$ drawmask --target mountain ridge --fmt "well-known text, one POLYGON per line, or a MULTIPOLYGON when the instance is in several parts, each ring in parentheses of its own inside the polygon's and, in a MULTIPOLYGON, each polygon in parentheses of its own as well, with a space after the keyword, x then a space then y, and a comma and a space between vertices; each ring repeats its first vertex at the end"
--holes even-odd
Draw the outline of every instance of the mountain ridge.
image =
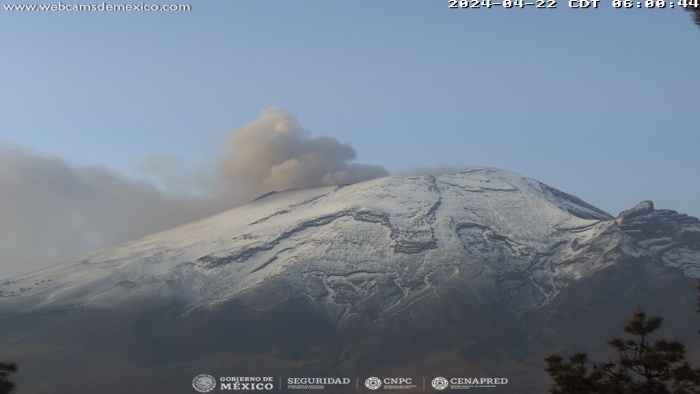
MULTIPOLYGON (((0 283, 0 350, 23 367, 16 377, 24 394, 92 392, 145 394, 155 392, 192 393, 191 378, 204 372, 218 376, 274 376, 278 377, 505 376, 511 383, 493 390, 500 393, 543 392, 549 383, 541 360, 547 353, 590 349, 594 359, 605 359, 602 345, 636 306, 663 311, 673 333, 687 339, 689 354, 700 354, 694 326, 696 293, 692 277, 700 277, 700 220, 668 210, 656 210, 649 200, 614 217, 566 193, 520 175, 492 168, 476 168, 442 176, 383 178, 357 184, 268 194, 246 205, 215 216, 99 251, 0 283)), ((358 392, 349 386, 336 392, 358 392)))
MULTIPOLYGON (((268 193, 246 205, 192 223, 89 254, 79 258, 0 283, 0 310, 90 307, 104 308, 147 307, 176 300, 186 304, 187 313, 233 299, 245 299, 254 309, 267 308, 285 297, 303 296, 339 321, 352 314, 356 306, 381 299, 380 314, 390 314, 392 309, 433 293, 439 283, 458 288, 469 287, 469 291, 507 297, 513 309, 522 312, 548 303, 563 286, 610 264, 594 252, 597 238, 604 237, 611 254, 617 247, 620 253, 660 258, 665 264, 682 268, 688 276, 700 276, 698 252, 667 237, 640 240, 628 235, 639 217, 655 216, 656 220, 675 220, 683 216, 654 210, 652 202, 644 202, 616 218, 576 197, 529 178, 494 168, 471 168, 459 173, 440 176, 382 178, 351 185, 268 193), (665 245, 662 255, 657 250, 659 241, 665 245), (478 279, 483 273, 489 280, 478 279)), ((692 241, 700 229, 697 222, 685 220, 683 235, 692 241)), ((667 231, 679 230, 684 225, 675 225, 667 231)))

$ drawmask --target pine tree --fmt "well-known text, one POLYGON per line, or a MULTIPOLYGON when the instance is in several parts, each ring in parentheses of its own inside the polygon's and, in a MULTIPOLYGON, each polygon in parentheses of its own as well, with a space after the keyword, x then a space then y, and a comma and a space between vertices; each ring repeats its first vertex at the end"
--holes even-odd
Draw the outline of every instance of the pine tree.
MULTIPOLYGON (((593 364, 589 371, 588 365, 588 355, 582 351, 573 353, 566 362, 559 354, 550 354, 545 360, 547 364, 546 369, 554 383, 549 393, 557 394, 700 394, 700 370, 693 368, 687 359, 685 346, 675 338, 671 339, 660 338, 652 342, 651 338, 664 322, 661 316, 648 317, 640 307, 624 325, 624 331, 631 336, 626 339, 616 337, 607 342, 617 351, 617 358, 601 364, 593 364)), ((700 312, 700 295, 696 311, 700 312)), ((697 289, 700 291, 700 280, 697 289)))
POLYGON ((0 394, 9 394, 13 392, 16 385, 7 378, 8 374, 12 373, 17 371, 18 369, 17 365, 13 363, 6 363, 0 362, 0 394))
POLYGON ((697 7, 689 6, 685 8, 685 10, 692 13, 694 23, 699 27, 700 27, 700 7, 697 7))
MULTIPOLYGON (((547 364, 547 371, 554 381, 554 386, 548 391, 553 394, 612 394, 623 393, 617 380, 612 377, 606 369, 594 364, 590 372, 586 366, 588 361, 588 356, 584 351, 580 351, 573 354, 569 357, 569 361, 564 361, 562 357, 558 354, 551 354, 545 360, 547 364)), ((617 376, 624 376, 618 370, 617 376)))

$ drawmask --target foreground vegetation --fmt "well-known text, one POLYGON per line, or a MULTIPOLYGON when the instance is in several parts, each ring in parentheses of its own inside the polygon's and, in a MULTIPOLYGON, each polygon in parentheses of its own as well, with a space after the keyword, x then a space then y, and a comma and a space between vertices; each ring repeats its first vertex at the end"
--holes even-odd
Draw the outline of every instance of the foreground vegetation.
MULTIPOLYGON (((589 355, 582 351, 571 354, 566 362, 559 354, 551 354, 545 358, 547 365, 546 369, 553 381, 553 385, 549 392, 554 394, 695 394, 700 393, 700 369, 694 368, 687 358, 685 345, 676 339, 659 338, 652 342, 651 338, 664 322, 661 316, 648 317, 642 309, 638 308, 624 326, 624 331, 630 336, 626 339, 616 337, 607 342, 618 353, 616 357, 605 363, 595 363, 589 367, 589 355)), ((700 312, 700 295, 696 311, 700 312)), ((700 280, 697 289, 700 290, 700 280)))

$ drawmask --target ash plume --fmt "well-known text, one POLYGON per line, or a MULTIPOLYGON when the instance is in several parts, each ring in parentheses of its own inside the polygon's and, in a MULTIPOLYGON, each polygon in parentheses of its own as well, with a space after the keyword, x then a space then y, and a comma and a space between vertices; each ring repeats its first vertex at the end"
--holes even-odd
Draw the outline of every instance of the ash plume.
POLYGON ((301 127, 296 118, 286 111, 276 108, 263 110, 259 118, 237 130, 229 137, 230 154, 221 161, 221 168, 225 176, 237 184, 249 190, 259 193, 297 188, 307 188, 354 183, 371 179, 388 176, 389 172, 382 166, 352 163, 357 154, 353 147, 334 138, 325 136, 313 138, 310 132, 301 127))
POLYGON ((136 167, 155 181, 147 182, 127 178, 103 166, 83 166, 72 164, 58 157, 47 156, 16 145, 0 143, 0 279, 48 266, 89 251, 181 225, 246 203, 263 193, 294 188, 305 188, 352 183, 390 175, 384 167, 353 163, 357 153, 354 148, 333 138, 324 136, 312 138, 310 132, 302 128, 292 115, 280 109, 267 109, 256 120, 235 131, 228 140, 230 152, 220 163, 219 169, 189 168, 178 158, 166 155, 154 155, 141 160, 136 167))
POLYGON ((102 166, 76 166, 56 157, 45 156, 20 147, 0 144, 0 278, 16 275, 51 265, 85 252, 132 239, 179 225, 208 216, 226 209, 222 202, 214 196, 187 197, 166 193, 152 185, 126 178, 102 166))

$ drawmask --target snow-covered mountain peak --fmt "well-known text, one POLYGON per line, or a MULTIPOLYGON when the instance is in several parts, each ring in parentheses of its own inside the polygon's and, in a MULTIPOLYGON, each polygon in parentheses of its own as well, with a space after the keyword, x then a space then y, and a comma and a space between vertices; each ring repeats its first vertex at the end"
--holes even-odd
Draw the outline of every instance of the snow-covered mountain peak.
MULTIPOLYGON (((369 311, 372 316, 385 316, 409 307, 419 300, 436 296, 449 289, 504 303, 515 311, 525 311, 546 304, 567 284, 614 263, 610 253, 647 253, 606 213, 574 197, 532 179, 494 168, 471 168, 459 173, 439 176, 388 177, 350 185, 271 193, 250 203, 206 219, 83 256, 0 284, 0 310, 29 310, 74 307, 116 308, 147 307, 175 301, 186 304, 188 309, 213 307, 222 302, 235 301, 260 311, 292 297, 304 299, 336 321, 342 322, 369 311)), ((692 262, 694 257, 685 254, 683 260, 692 262)))

